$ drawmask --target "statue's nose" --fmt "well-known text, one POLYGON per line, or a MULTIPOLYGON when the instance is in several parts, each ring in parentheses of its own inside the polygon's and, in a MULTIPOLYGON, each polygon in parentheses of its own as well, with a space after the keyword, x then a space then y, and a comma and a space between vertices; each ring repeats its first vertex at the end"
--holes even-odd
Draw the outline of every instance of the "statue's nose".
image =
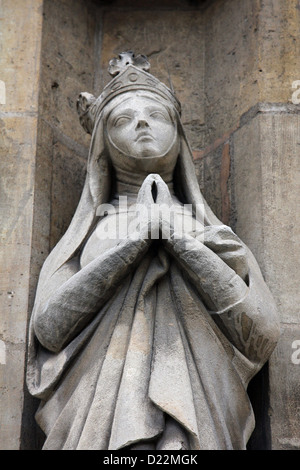
POLYGON ((141 120, 138 120, 137 124, 136 129, 145 128, 149 127, 149 125, 147 121, 143 119, 139 119, 141 120))

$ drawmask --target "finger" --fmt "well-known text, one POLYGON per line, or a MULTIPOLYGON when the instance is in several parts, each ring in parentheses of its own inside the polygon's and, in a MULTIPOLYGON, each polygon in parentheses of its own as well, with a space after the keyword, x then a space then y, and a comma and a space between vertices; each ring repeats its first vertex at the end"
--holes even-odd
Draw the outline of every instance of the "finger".
POLYGON ((147 176, 142 184, 140 189, 138 193, 137 202, 139 204, 143 204, 147 205, 155 203, 154 202, 152 194, 152 186, 155 181, 155 179, 152 174, 151 174, 147 176))
POLYGON ((170 193, 169 189, 167 185, 162 179, 160 176, 159 179, 156 180, 157 190, 157 195, 156 202, 159 203, 164 203, 168 205, 172 205, 172 197, 170 193))

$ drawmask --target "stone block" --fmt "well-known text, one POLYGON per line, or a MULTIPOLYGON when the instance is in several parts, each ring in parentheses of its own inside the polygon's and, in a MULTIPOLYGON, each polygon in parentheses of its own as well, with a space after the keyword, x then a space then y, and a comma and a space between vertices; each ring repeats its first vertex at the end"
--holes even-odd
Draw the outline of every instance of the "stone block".
POLYGON ((300 324, 283 324, 280 340, 270 360, 270 381, 271 385, 270 402, 270 418, 272 437, 272 450, 300 450, 300 435, 299 431, 300 413, 300 390, 299 386, 300 372, 300 324))
POLYGON ((31 252, 32 207, 33 203, 35 146, 37 119, 33 117, 10 117, 6 116, 1 119, 2 134, 3 138, 0 155, 1 191, 1 201, 0 222, 1 230, 0 281, 1 315, 0 334, 3 355, 1 364, 0 383, 1 396, 0 405, 1 424, 0 429, 0 443, 2 449, 17 449, 20 442, 20 431, 23 406, 23 395, 28 304, 29 268, 31 252))
POLYGON ((234 134, 234 182, 236 215, 237 219, 236 232, 254 252, 267 283, 274 296, 278 309, 282 326, 282 333, 279 343, 272 356, 269 365, 270 422, 271 426, 271 445, 273 449, 299 449, 299 400, 300 365, 293 363, 291 357, 293 353, 292 345, 294 341, 300 340, 299 281, 300 240, 299 229, 300 220, 299 211, 299 195, 300 183, 299 162, 300 120, 299 114, 286 111, 276 112, 276 106, 267 112, 258 114, 234 134))
POLYGON ((238 3, 234 0, 223 2, 214 2, 204 11, 205 37, 205 101, 207 133, 206 138, 207 145, 237 127, 241 115, 258 101, 259 86, 257 78, 258 48, 257 40, 258 18, 258 2, 248 0, 238 3))
POLYGON ((87 158, 86 160, 75 155, 69 148, 58 140, 53 147, 53 167, 51 193, 51 214, 50 249, 53 248, 65 232, 69 225, 78 204, 85 179, 87 158))
POLYGON ((37 111, 37 98, 39 86, 40 54, 40 41, 42 25, 42 14, 43 0, 27 0, 25 8, 23 0, 3 0, 0 5, 0 58, 1 80, 5 83, 6 95, 6 104, 0 104, 0 111, 22 112, 26 111, 31 113, 37 111))
POLYGON ((248 0, 241 2, 234 0, 229 0, 225 2, 213 2, 204 10, 205 38, 205 69, 206 123, 207 129, 206 138, 206 145, 238 127, 241 115, 259 102, 287 103, 291 101, 293 91, 292 86, 293 81, 300 79, 299 73, 300 65, 299 27, 300 15, 298 0, 269 0, 262 2, 248 0))
POLYGON ((259 101, 272 102, 290 102, 292 93, 292 81, 300 79, 299 68, 300 70, 300 43, 299 45, 300 33, 299 25, 300 19, 300 12, 298 0, 292 0, 288 2, 281 0, 269 0, 261 4, 259 12, 258 44, 259 60, 258 74, 259 88, 259 101))
POLYGON ((194 162, 195 164, 196 173, 201 191, 209 205, 218 218, 226 225, 231 225, 231 201, 232 197, 231 192, 231 168, 230 145, 228 141, 223 145, 219 145, 214 149, 196 158, 194 162))
POLYGON ((61 1, 57 0, 44 0, 44 14, 43 31, 40 92, 39 97, 40 115, 53 127, 82 145, 88 145, 88 137, 82 128, 77 117, 76 102, 79 94, 83 91, 94 92, 94 56, 95 14, 89 2, 79 1, 74 2, 70 0, 61 1))
MULTIPOLYGON (((203 194, 209 205, 216 215, 220 218, 221 216, 221 211, 222 203, 221 199, 220 176, 221 165, 222 151, 221 147, 215 151, 208 154, 203 157, 202 162, 203 194)), ((198 166, 198 161, 196 161, 196 166, 198 166)))
POLYGON ((300 237, 298 228, 300 223, 299 204, 298 198, 300 181, 298 145, 300 141, 300 116, 296 114, 270 112, 265 114, 261 113, 234 134, 235 196, 235 200, 237 215, 236 231, 253 251, 261 266, 267 282, 273 293, 281 312, 281 322, 300 322, 300 313, 296 306, 300 304, 299 289, 299 281, 300 237))
POLYGON ((258 116, 247 124, 239 129, 234 135, 233 140, 233 155, 235 172, 234 177, 235 206, 237 219, 236 228, 237 233, 241 238, 253 252, 260 264, 261 269, 265 272, 264 265, 265 262, 263 240, 263 214, 262 199, 261 195, 262 191, 261 162, 260 139, 260 117, 258 116))
POLYGON ((19 450, 21 433, 20 432, 23 409, 22 407, 23 401, 23 392, 24 360, 26 348, 26 344, 14 344, 9 341, 3 341, 6 356, 5 361, 0 361, 0 413, 1 417, 0 432, 0 450, 19 450))
POLYGON ((28 213, 27 209, 33 197, 34 181, 34 166, 37 118, 33 117, 8 117, 4 115, 0 120, 1 131, 3 139, 1 149, 1 193, 1 227, 2 239, 7 243, 27 244, 26 239, 30 240, 31 216, 27 217, 28 213))
POLYGON ((35 295, 35 291, 40 270, 45 259, 49 253, 50 247, 51 208, 51 193, 53 162, 53 151, 52 147, 53 139, 53 131, 47 122, 40 118, 38 121, 37 133, 38 137, 37 142, 34 191, 34 207, 32 227, 31 250, 30 275, 29 304, 29 312, 31 312, 35 295))

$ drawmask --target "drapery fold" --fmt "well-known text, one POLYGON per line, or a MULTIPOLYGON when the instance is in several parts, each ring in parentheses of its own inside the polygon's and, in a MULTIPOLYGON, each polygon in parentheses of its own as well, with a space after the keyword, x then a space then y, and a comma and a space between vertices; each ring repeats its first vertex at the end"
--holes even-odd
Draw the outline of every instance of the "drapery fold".
POLYGON ((61 352, 38 354, 40 378, 35 391, 45 397, 37 413, 37 422, 47 435, 44 449, 118 449, 133 445, 138 442, 155 441, 164 448, 168 448, 168 438, 159 439, 166 431, 166 422, 172 421, 178 424, 177 432, 186 435, 189 447, 195 449, 244 449, 254 426, 254 419, 246 389, 248 381, 257 367, 231 344, 216 324, 192 286, 179 267, 164 250, 160 249, 154 257, 152 252, 144 257, 138 268, 126 278, 109 302, 102 309, 91 324, 61 352))

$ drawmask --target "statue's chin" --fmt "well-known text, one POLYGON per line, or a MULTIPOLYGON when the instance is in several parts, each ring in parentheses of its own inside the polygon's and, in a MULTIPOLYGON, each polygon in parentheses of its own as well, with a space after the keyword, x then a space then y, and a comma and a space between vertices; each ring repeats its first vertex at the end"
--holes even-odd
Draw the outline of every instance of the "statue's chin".
POLYGON ((151 140, 145 138, 142 141, 142 137, 135 147, 135 149, 132 153, 119 149, 123 154, 131 154, 133 157, 138 158, 142 158, 161 157, 165 155, 169 151, 171 146, 166 148, 162 150, 151 140))
POLYGON ((161 158, 165 156, 165 154, 161 155, 154 149, 152 148, 145 148, 147 149, 143 149, 135 154, 132 155, 133 157, 137 159, 152 158, 161 158))
POLYGON ((145 146, 135 155, 130 155, 121 150, 110 141, 108 139, 108 150, 111 161, 116 171, 120 170, 121 172, 125 171, 126 173, 130 172, 134 175, 144 176, 150 173, 164 174, 168 173, 172 174, 176 164, 179 152, 179 142, 176 137, 169 148, 162 154, 158 154, 157 148, 149 143, 149 145, 145 146))
POLYGON ((175 135, 173 140, 170 145, 165 147, 166 148, 161 148, 151 141, 147 140, 139 143, 141 144, 137 146, 130 152, 126 149, 119 148, 116 144, 112 142, 109 137, 109 152, 112 156, 114 155, 121 156, 121 158, 126 158, 139 160, 143 160, 144 158, 151 159, 161 159, 166 157, 170 155, 178 154, 179 148, 177 135, 175 135))

